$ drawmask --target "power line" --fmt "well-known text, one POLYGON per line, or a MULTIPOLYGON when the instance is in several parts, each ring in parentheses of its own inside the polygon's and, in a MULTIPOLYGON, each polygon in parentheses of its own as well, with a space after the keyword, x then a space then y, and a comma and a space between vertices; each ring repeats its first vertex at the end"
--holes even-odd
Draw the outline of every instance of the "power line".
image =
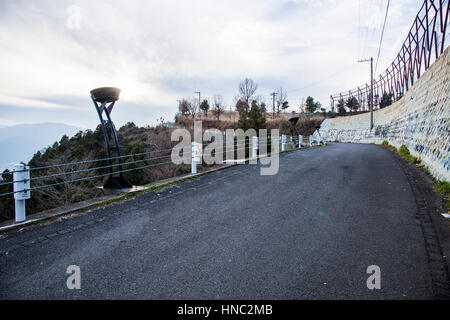
POLYGON ((301 87, 297 88, 293 90, 290 90, 291 94, 293 92, 296 92, 315 85, 320 84, 324 82, 329 80, 333 77, 344 72, 345 71, 351 66, 353 65, 353 63, 349 63, 340 69, 329 75, 319 79, 318 81, 313 82, 301 87))
POLYGON ((360 54, 361 50, 361 5, 360 0, 358 0, 358 54, 360 54))
POLYGON ((385 26, 387 18, 389 8, 390 0, 388 0, 386 9, 384 21, 381 35, 378 52, 375 68, 375 72, 374 72, 376 75, 377 67, 380 55, 382 42, 384 33, 385 26))
POLYGON ((366 55, 366 50, 368 46, 368 32, 370 28, 369 29, 369 24, 366 22, 370 22, 369 18, 367 14, 368 13, 370 13, 370 10, 372 6, 372 0, 370 3, 366 3, 365 8, 365 21, 366 21, 365 25, 365 29, 363 45, 362 49, 360 53, 361 54, 364 56, 366 55))

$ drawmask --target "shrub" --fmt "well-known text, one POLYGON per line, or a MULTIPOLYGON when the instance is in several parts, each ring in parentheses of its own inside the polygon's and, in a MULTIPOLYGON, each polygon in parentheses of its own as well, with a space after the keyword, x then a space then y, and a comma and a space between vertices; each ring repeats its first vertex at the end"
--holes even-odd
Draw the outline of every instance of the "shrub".
POLYGON ((421 164, 421 160, 420 157, 415 157, 411 155, 409 150, 406 145, 402 145, 399 149, 398 152, 402 157, 406 159, 409 163, 418 165, 421 164))
POLYGON ((398 153, 400 154, 400 155, 405 157, 410 156, 410 154, 409 150, 406 145, 403 144, 399 149, 398 153))
POLYGON ((397 149, 393 146, 388 143, 389 142, 385 140, 385 141, 382 142, 382 146, 386 147, 394 151, 397 151, 397 149))
POLYGON ((450 195, 450 183, 446 181, 438 181, 435 186, 436 191, 444 195, 450 195))

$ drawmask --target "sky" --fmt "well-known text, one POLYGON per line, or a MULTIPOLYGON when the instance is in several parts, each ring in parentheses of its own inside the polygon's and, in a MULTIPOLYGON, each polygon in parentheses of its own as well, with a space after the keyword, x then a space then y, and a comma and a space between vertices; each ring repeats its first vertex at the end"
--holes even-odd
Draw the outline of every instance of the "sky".
MULTIPOLYGON (((311 95, 328 109, 330 95, 356 87, 368 81, 370 76, 370 65, 356 60, 377 56, 387 0, 200 0, 178 1, 168 0, 124 1, 114 0, 60 1, 0 0, 0 127, 25 123, 58 122, 92 130, 99 122, 89 93, 92 89, 105 86, 115 86, 122 89, 120 98, 113 110, 112 118, 118 128, 129 121, 141 126, 153 125, 161 118, 172 122, 178 107, 178 99, 193 97, 200 90, 202 98, 211 98, 215 94, 222 95, 228 111, 234 104, 239 82, 248 76, 258 84, 257 94, 262 95, 270 105, 270 93, 280 87, 286 90, 292 110, 297 110, 302 100, 311 95)), ((397 54, 421 5, 421 0, 391 0, 386 24, 377 73, 383 72, 397 54)))

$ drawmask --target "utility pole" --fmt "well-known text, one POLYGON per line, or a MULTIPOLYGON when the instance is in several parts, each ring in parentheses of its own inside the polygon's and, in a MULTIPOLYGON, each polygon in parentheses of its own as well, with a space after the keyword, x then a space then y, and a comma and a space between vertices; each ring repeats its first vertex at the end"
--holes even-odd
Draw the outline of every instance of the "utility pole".
POLYGON ((201 93, 199 92, 194 92, 197 93, 199 96, 199 106, 200 108, 201 100, 201 93))
POLYGON ((200 112, 201 109, 200 108, 201 101, 200 92, 194 92, 199 95, 199 102, 198 109, 200 116, 201 118, 202 116, 200 112))
POLYGON ((274 117, 275 109, 275 100, 276 92, 273 92, 270 94, 273 98, 273 105, 272 114, 274 117))
POLYGON ((182 112, 181 107, 181 100, 175 100, 177 101, 179 106, 178 107, 178 111, 181 112, 182 112))
POLYGON ((358 63, 365 62, 370 62, 371 66, 371 83, 370 104, 370 130, 374 129, 373 128, 373 112, 374 100, 373 89, 374 85, 373 70, 373 57, 369 58, 371 59, 359 60, 358 59, 358 63))

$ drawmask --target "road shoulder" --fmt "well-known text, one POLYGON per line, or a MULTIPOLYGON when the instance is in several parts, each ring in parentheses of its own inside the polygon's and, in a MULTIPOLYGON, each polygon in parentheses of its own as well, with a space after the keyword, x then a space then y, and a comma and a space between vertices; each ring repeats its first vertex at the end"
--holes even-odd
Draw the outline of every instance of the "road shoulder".
POLYGON ((434 191, 434 180, 427 172, 410 163, 399 155, 389 150, 405 174, 407 178, 415 197, 417 210, 416 216, 420 223, 423 234, 428 257, 428 263, 432 280, 433 292, 436 299, 442 300, 446 300, 450 299, 450 273, 449 269, 450 261, 450 223, 441 214, 447 211, 447 198, 434 191))

